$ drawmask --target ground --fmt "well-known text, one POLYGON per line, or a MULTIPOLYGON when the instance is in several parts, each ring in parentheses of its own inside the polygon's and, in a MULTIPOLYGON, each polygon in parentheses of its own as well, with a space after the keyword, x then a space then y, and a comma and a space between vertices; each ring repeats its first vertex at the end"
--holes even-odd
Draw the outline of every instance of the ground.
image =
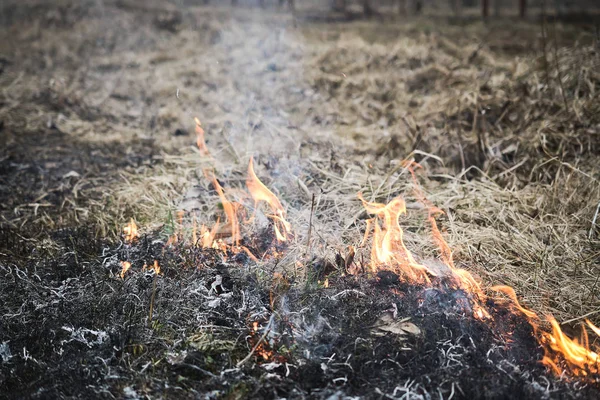
MULTIPOLYGON (((0 290, 0 395, 12 398, 105 397, 343 398, 347 396, 427 398, 435 397, 595 397, 594 383, 554 377, 539 364, 540 353, 527 324, 490 299, 497 327, 464 317, 461 291, 446 293, 443 279, 431 287, 405 285, 392 275, 347 276, 339 265, 352 245, 359 249, 355 261, 370 254, 362 242, 367 216, 356 193, 384 203, 401 194, 406 200, 408 213, 402 220, 407 245, 421 261, 438 257, 416 188, 445 213, 438 221, 457 265, 473 274, 485 290, 500 283, 514 287, 522 303, 541 315, 552 313, 569 330, 585 318, 600 323, 598 275, 600 265, 598 156, 600 152, 600 43, 594 26, 581 22, 458 19, 428 15, 413 19, 381 14, 374 19, 349 20, 301 10, 295 15, 282 11, 159 2, 8 2, 2 5, 0 33, 0 290), (202 171, 210 167, 232 196, 241 198, 249 157, 254 156, 260 178, 283 200, 295 237, 279 256, 256 263, 240 255, 228 257, 180 244, 165 245, 169 234, 191 237, 191 220, 209 224, 220 214, 219 199, 202 171), (371 329, 393 305, 419 328, 420 335, 376 336, 371 329), (241 365, 263 332, 275 355, 266 364, 252 356, 241 365), (122 226, 134 217, 143 233, 135 244, 123 243, 122 226), (196 148, 194 116, 201 120, 211 156, 205 156, 196 148), (498 345, 514 330, 523 348, 498 345), (156 259, 162 267, 161 276, 140 269, 156 259), (408 160, 419 162, 415 183, 405 165, 408 160), (121 261, 131 261, 133 269, 121 279, 121 261)), ((246 227, 246 245, 259 251, 271 237, 262 230, 246 227)))

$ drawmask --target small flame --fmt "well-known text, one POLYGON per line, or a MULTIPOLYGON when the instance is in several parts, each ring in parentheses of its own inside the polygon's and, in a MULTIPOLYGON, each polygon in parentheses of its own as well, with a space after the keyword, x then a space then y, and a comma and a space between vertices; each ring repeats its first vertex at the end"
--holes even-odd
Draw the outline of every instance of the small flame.
POLYGON ((201 247, 205 249, 214 247, 215 243, 216 233, 219 229, 220 219, 217 220, 212 229, 210 230, 204 225, 201 226, 200 233, 200 243, 201 247))
POLYGON ((134 218, 131 218, 129 223, 123 228, 123 231, 125 235, 125 239, 124 237, 126 243, 131 243, 135 240, 134 239, 138 238, 138 228, 136 224, 133 219, 134 218))
POLYGON ((274 221, 274 228, 276 237, 279 242, 284 242, 288 240, 291 234, 291 225, 285 218, 285 211, 280 201, 258 178, 255 173, 253 165, 253 160, 251 157, 248 168, 248 177, 246 183, 248 189, 255 202, 255 209, 259 202, 263 201, 267 203, 271 209, 272 215, 268 215, 274 221))
POLYGON ((122 261, 121 260, 122 270, 120 274, 121 278, 124 279, 124 276, 126 272, 130 269, 131 265, 131 263, 126 261, 122 261))
POLYGON ((199 119, 195 117, 194 120, 196 124, 195 131, 196 131, 197 141, 197 146, 200 151, 202 155, 209 155, 209 152, 205 142, 205 132, 201 125, 201 123, 199 119))
POLYGON ((173 233, 169 238, 166 244, 167 246, 175 244, 179 242, 182 237, 181 228, 183 224, 183 220, 185 213, 183 210, 178 210, 176 213, 177 221, 178 225, 173 233))
POLYGON ((262 358, 265 362, 273 357, 274 353, 269 347, 267 343, 258 339, 259 328, 259 324, 257 321, 253 321, 250 333, 250 337, 251 335, 250 341, 255 347, 255 355, 262 358))
POLYGON ((157 260, 154 260, 153 269, 155 274, 158 275, 159 275, 161 271, 157 260))

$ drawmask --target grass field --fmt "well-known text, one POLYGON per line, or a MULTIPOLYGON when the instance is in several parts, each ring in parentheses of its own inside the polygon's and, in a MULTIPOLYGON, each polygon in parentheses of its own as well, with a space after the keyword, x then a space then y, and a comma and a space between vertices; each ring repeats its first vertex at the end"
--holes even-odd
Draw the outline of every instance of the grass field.
MULTIPOLYGON (((263 270, 269 283, 274 270, 291 276, 298 285, 311 279, 311 270, 297 267, 305 252, 331 263, 351 245, 368 255, 368 248, 361 248, 366 216, 357 194, 384 203, 401 194, 407 202, 408 214, 402 219, 407 247, 422 261, 437 255, 406 161, 418 161, 417 180, 428 199, 446 213, 438 220, 458 266, 471 272, 485 289, 498 283, 513 286, 523 304, 541 314, 551 313, 568 328, 585 319, 600 323, 600 163, 600 41, 593 25, 534 20, 457 18, 431 16, 345 21, 308 12, 295 14, 246 7, 192 6, 179 8, 164 2, 105 2, 88 7, 77 3, 10 2, 3 6, 0 40, 0 264, 7 283, 22 269, 31 280, 42 266, 74 252, 75 257, 98 261, 103 248, 119 244, 123 225, 134 217, 144 234, 164 241, 176 229, 191 237, 191 218, 210 225, 219 213, 220 201, 201 171, 210 167, 235 199, 244 183, 249 159, 254 156, 259 177, 284 203, 296 237, 281 260, 265 262, 263 270), (194 116, 201 119, 211 157, 200 154, 196 147, 194 116), (78 254, 75 242, 80 235, 86 254, 78 254), (179 228, 176 216, 179 210, 186 212, 179 228), (305 243, 310 228, 312 241, 309 251, 305 243)), ((33 286, 16 296, 17 287, 4 282, 2 315, 17 315, 29 292, 43 293, 33 286)), ((235 348, 235 337, 209 340, 196 331, 194 346, 206 342, 225 349, 235 348)), ((1 334, 13 342, 20 340, 9 317, 1 334)), ((62 269, 53 287, 80 273, 62 269)), ((11 388, 8 366, 2 373, 11 388)))

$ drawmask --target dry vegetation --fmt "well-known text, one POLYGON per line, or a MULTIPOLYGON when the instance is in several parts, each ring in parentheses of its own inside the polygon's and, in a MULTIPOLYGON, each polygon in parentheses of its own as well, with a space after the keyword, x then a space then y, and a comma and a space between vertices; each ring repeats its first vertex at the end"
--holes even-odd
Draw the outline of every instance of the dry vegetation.
MULTIPOLYGON (((502 283, 514 286, 525 304, 539 312, 552 312, 559 321, 576 321, 585 316, 600 322, 600 217, 596 218, 600 204, 600 47, 592 27, 506 20, 449 22, 441 17, 328 23, 278 13, 211 7, 177 8, 171 5, 104 1, 89 7, 70 3, 50 8, 30 2, 6 4, 0 34, 0 172, 0 210, 3 227, 48 250, 53 246, 48 231, 79 225, 91 226, 99 237, 117 238, 123 223, 134 216, 145 232, 159 231, 179 208, 195 213, 201 221, 211 221, 218 212, 218 198, 210 193, 200 169, 210 164, 226 187, 242 188, 250 155, 259 161, 258 173, 287 206, 297 241, 277 268, 295 270, 295 261, 305 253, 312 194, 316 200, 311 251, 331 261, 350 244, 358 245, 364 231, 365 214, 356 193, 384 202, 400 194, 408 200, 409 212, 403 223, 409 247, 422 259, 436 256, 424 214, 413 194, 414 185, 402 162, 413 159, 421 164, 417 178, 430 200, 447 213, 441 226, 459 264, 480 278, 484 286, 502 283), (202 120, 212 158, 202 157, 194 146, 194 116, 202 120)), ((9 262, 14 254, 9 246, 0 247, 1 262, 9 262)))

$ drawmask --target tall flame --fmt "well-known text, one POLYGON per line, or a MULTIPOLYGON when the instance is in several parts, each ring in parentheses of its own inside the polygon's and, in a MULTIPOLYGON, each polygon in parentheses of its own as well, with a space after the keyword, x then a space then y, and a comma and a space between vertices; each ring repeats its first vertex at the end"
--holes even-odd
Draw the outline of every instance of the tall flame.
POLYGON ((251 157, 248 168, 248 176, 246 183, 248 189, 255 202, 255 209, 261 201, 267 202, 273 214, 268 216, 273 220, 276 237, 279 242, 284 242, 288 240, 291 234, 291 225, 285 218, 286 216, 284 208, 279 200, 258 178, 255 173, 253 165, 253 160, 251 157))
POLYGON ((241 239, 240 230, 238 219, 238 215, 239 203, 231 202, 227 199, 221 186, 217 180, 213 175, 211 179, 214 187, 218 194, 226 216, 227 220, 227 228, 229 228, 230 236, 234 245, 238 246, 241 239))
POLYGON ((400 197, 396 197, 386 205, 379 203, 369 202, 364 199, 360 192, 358 196, 367 212, 376 216, 369 224, 374 226, 373 240, 371 254, 371 267, 372 271, 382 268, 388 268, 394 270, 403 275, 411 281, 421 283, 430 282, 429 275, 434 276, 437 275, 425 266, 416 262, 410 251, 406 247, 403 241, 403 231, 399 224, 399 217, 406 213, 405 201, 400 197))
MULTIPOLYGON (((437 225, 435 215, 443 212, 443 211, 430 205, 428 219, 431 225, 433 238, 440 251, 440 257, 442 261, 448 268, 452 276, 458 287, 474 295, 473 309, 475 318, 483 319, 491 317, 483 304, 486 300, 486 296, 478 283, 470 272, 464 269, 456 268, 451 250, 447 243, 444 239, 437 225)), ((426 201, 424 196, 422 200, 426 201)))

